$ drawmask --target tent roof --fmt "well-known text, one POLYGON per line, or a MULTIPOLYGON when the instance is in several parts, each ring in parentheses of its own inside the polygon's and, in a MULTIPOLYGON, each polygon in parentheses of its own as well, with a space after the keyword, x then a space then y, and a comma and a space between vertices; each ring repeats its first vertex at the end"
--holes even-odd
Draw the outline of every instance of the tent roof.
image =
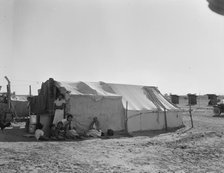
POLYGON ((138 85, 116 84, 100 82, 61 82, 55 81, 56 86, 65 92, 69 92, 72 95, 85 95, 94 96, 117 97, 122 97, 122 102, 124 107, 126 107, 126 102, 128 102, 128 110, 149 111, 160 110, 164 110, 165 107, 168 110, 174 109, 178 109, 178 108, 165 99, 163 96, 156 87, 144 86, 138 85))
POLYGON ((127 100, 128 104, 128 109, 131 110, 148 110, 152 111, 155 110, 164 110, 164 108, 168 110, 174 109, 178 109, 177 107, 172 104, 167 100, 164 97, 159 91, 156 87, 148 86, 135 85, 115 84, 108 84, 115 92, 117 94, 122 96, 123 105, 125 105, 127 100))
POLYGON ((29 96, 23 95, 13 95, 12 97, 11 95, 11 100, 14 101, 23 101, 23 102, 27 101, 27 97, 29 96))
POLYGON ((120 95, 118 95, 115 93, 109 91, 102 87, 102 82, 58 82, 57 80, 56 85, 56 86, 60 88, 62 90, 67 91, 72 95, 89 95, 96 96, 94 95, 105 96, 120 97, 120 95))

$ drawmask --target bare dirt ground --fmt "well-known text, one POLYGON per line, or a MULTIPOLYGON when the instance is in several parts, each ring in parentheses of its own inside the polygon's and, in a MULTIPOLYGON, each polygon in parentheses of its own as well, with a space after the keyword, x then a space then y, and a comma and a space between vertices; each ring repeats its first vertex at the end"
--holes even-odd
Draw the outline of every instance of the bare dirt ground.
POLYGON ((93 139, 80 141, 54 142, 37 142, 33 139, 27 138, 22 138, 22 133, 17 129, 10 130, 9 128, 5 133, 0 135, 0 164, 0 172, 4 173, 21 172, 37 172, 41 173, 50 172, 56 172, 105 173, 109 172, 136 173, 144 172, 155 173, 187 173, 208 172, 212 173, 217 172, 219 173, 224 172, 224 117, 213 117, 211 109, 198 109, 193 112, 194 128, 191 128, 189 114, 184 112, 183 117, 185 127, 173 132, 166 133, 158 132, 145 132, 133 137, 124 137, 109 139, 93 139))

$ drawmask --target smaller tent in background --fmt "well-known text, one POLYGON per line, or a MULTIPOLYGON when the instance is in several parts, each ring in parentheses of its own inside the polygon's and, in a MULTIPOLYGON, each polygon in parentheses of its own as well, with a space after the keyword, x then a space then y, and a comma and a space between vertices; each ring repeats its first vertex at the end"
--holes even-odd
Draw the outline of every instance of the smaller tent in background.
POLYGON ((29 96, 23 95, 12 95, 11 98, 11 102, 12 110, 17 117, 25 117, 29 115, 28 101, 27 98, 29 96))
POLYGON ((188 105, 197 105, 197 95, 195 94, 190 94, 186 95, 188 96, 188 105))
POLYGON ((171 93, 170 98, 171 96, 171 102, 174 104, 179 104, 179 96, 177 95, 172 95, 171 93))
POLYGON ((9 105, 7 93, 0 93, 0 119, 4 121, 6 118, 7 120, 7 116, 10 116, 11 118, 15 117, 16 118, 23 118, 28 116, 29 114, 28 105, 27 96, 23 95, 18 95, 12 94, 11 96, 10 103, 10 107, 9 109, 9 105))

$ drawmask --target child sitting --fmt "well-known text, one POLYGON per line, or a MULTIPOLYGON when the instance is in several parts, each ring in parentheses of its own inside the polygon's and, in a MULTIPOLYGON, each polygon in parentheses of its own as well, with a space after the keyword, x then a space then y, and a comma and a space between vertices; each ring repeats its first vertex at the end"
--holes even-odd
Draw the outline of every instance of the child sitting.
POLYGON ((63 124, 61 121, 57 123, 57 126, 55 130, 55 135, 57 139, 61 140, 65 139, 65 130, 63 126, 63 124))
POLYGON ((44 131, 42 130, 43 126, 41 123, 39 123, 36 125, 35 138, 38 140, 47 140, 47 139, 44 135, 44 131))
POLYGON ((56 139, 56 127, 53 123, 51 126, 50 124, 50 135, 49 135, 51 139, 56 139))

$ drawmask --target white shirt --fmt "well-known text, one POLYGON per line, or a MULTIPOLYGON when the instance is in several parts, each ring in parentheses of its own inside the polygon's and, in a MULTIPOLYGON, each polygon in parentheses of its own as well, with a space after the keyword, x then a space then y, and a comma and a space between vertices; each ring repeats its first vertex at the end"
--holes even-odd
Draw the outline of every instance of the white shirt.
POLYGON ((64 126, 66 124, 67 120, 68 119, 62 119, 61 121, 63 124, 64 126))
POLYGON ((96 124, 94 122, 93 127, 93 129, 96 129, 96 124))
POLYGON ((58 100, 60 99, 57 99, 53 102, 57 105, 55 106, 61 106, 66 103, 64 99, 58 100))
POLYGON ((43 130, 39 129, 38 128, 35 132, 35 137, 38 141, 40 137, 44 135, 44 134, 43 130))

